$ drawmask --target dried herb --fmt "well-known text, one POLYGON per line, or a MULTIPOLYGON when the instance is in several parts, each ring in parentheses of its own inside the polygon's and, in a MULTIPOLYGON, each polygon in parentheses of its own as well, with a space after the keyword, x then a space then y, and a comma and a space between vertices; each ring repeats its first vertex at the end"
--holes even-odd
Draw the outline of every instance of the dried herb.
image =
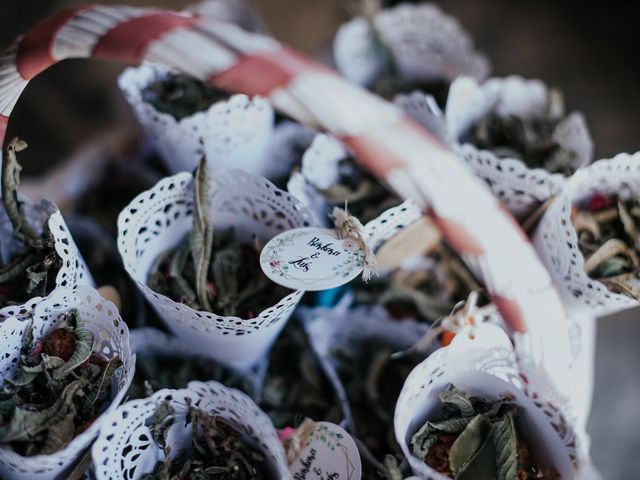
POLYGON ((640 204, 637 199, 622 199, 614 195, 604 195, 596 192, 591 197, 575 206, 571 214, 571 220, 578 234, 578 245, 585 259, 584 269, 590 277, 602 282, 613 292, 625 295, 636 300, 640 300, 640 204))
POLYGON ((561 477, 554 468, 543 470, 533 461, 526 443, 519 433, 515 423, 518 408, 505 400, 489 401, 472 397, 450 385, 448 389, 439 394, 443 409, 437 419, 427 421, 413 436, 411 440, 412 454, 440 473, 458 480, 492 479, 501 480, 522 480, 537 479, 556 480, 561 477))
POLYGON ((40 341, 34 342, 32 331, 28 331, 24 339, 16 372, 12 379, 6 379, 0 397, 0 443, 9 445, 18 453, 25 456, 53 453, 63 448, 78 434, 87 429, 98 416, 111 396, 111 383, 114 373, 122 364, 118 357, 107 360, 93 352, 93 335, 83 324, 76 309, 64 315, 63 326, 52 331, 40 341))
MULTIPOLYGON (((395 349, 382 340, 374 338, 362 338, 345 346, 332 349, 331 354, 339 378, 344 387, 353 417, 355 430, 352 432, 378 462, 382 462, 388 454, 402 460, 403 456, 395 438, 393 426, 393 417, 397 400, 406 378, 421 359, 410 354, 400 358, 391 358, 395 349)), ((385 471, 377 471, 377 475, 390 475, 385 467, 385 471)), ((388 458, 385 463, 392 465, 388 458)))
POLYGON ((208 358, 200 356, 188 356, 150 355, 138 354, 136 361, 136 371, 128 394, 129 398, 143 398, 158 390, 165 388, 177 389, 186 387, 190 381, 204 381, 215 380, 229 387, 236 388, 250 394, 253 388, 251 378, 247 375, 225 367, 208 358))
POLYGON ((340 408, 331 387, 322 370, 303 330, 296 322, 289 322, 271 350, 268 368, 263 385, 260 406, 269 416, 277 428, 298 425, 305 417, 318 421, 324 420, 339 424, 341 420, 340 408))
POLYGON ((495 112, 491 111, 477 121, 463 139, 481 149, 491 151, 500 158, 513 158, 522 160, 526 165, 532 168, 542 168, 550 172, 570 175, 573 171, 571 164, 575 159, 577 152, 563 147, 557 142, 554 134, 558 125, 564 118, 564 103, 562 94, 553 88, 548 95, 548 104, 545 113, 538 117, 526 117, 514 115, 499 115, 495 112))
POLYGON ((20 246, 9 262, 0 267, 0 306, 20 304, 35 296, 44 296, 54 289, 57 273, 63 264, 54 247, 54 240, 46 222, 43 228, 43 233, 39 234, 32 229, 25 217, 23 204, 18 197, 18 191, 21 167, 17 160, 16 153, 25 149, 28 145, 23 141, 14 138, 7 147, 5 157, 2 163, 2 198, 5 210, 13 228, 13 238, 2 238, 2 242, 10 243, 17 242, 20 246))
POLYGON ((353 285, 356 304, 382 304, 394 318, 412 318, 429 323, 449 314, 460 299, 467 298, 470 292, 479 289, 479 285, 462 261, 443 243, 410 268, 398 268, 386 275, 373 278, 367 283, 356 281, 353 285))
POLYGON ((198 310, 204 310, 227 316, 238 316, 242 318, 253 318, 265 309, 275 304, 291 291, 270 281, 261 270, 259 262, 261 247, 256 240, 250 245, 241 243, 236 237, 232 228, 214 235, 208 204, 208 187, 209 179, 204 157, 194 175, 194 208, 192 233, 175 248, 161 255, 152 267, 148 283, 151 289, 198 310))
POLYGON ((191 425, 191 447, 174 455, 166 443, 168 430, 177 419, 171 406, 167 403, 162 403, 148 422, 154 440, 158 446, 164 450, 165 460, 157 463, 153 471, 142 476, 141 480, 256 480, 272 478, 265 455, 253 444, 222 418, 210 415, 199 409, 190 407, 185 418, 186 425, 191 425))
POLYGON ((144 101, 150 104, 159 112, 168 113, 178 120, 189 116, 195 113, 206 110, 215 103, 228 98, 228 94, 193 77, 180 73, 170 73, 165 77, 150 84, 142 90, 142 97, 144 101))
POLYGON ((363 224, 375 218, 388 209, 401 203, 401 199, 392 193, 386 188, 373 176, 361 169, 353 158, 349 157, 340 162, 338 166, 338 180, 330 188, 320 191, 331 207, 330 212, 334 206, 343 207, 346 203, 350 214, 358 218, 363 224))

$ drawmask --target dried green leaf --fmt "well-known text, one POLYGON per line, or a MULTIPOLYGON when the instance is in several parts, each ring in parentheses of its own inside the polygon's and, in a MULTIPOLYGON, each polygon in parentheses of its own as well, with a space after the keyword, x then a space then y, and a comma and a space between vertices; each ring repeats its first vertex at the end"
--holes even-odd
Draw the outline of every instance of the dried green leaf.
POLYGON ((58 357, 54 356, 50 356, 42 352, 41 356, 43 364, 45 369, 50 370, 58 368, 64 365, 65 361, 58 357))
POLYGON ((71 410, 75 408, 73 400, 89 382, 83 379, 78 379, 67 385, 59 398, 50 407, 37 411, 30 411, 20 407, 16 408, 9 422, 0 426, 0 443, 7 443, 17 441, 30 442, 39 434, 46 431, 50 426, 60 422, 66 417, 71 410))
POLYGON ((30 227, 24 217, 21 210, 21 203, 18 198, 18 190, 20 182, 20 172, 22 168, 18 162, 16 153, 27 149, 27 143, 14 137, 7 146, 5 158, 2 163, 2 195, 3 203, 13 227, 15 236, 37 249, 44 249, 42 237, 36 234, 30 227))
POLYGON ((42 258, 42 254, 38 252, 34 252, 18 258, 0 272, 0 284, 4 284, 15 280, 24 275, 28 268, 40 262, 42 258))
POLYGON ((74 421, 76 414, 75 408, 69 408, 68 413, 56 423, 49 425, 45 439, 42 448, 39 449, 37 453, 45 455, 51 454, 61 449, 69 443, 73 439, 76 428, 74 421))
POLYGON ((169 402, 166 401, 159 404, 154 413, 146 422, 146 424, 149 428, 154 442, 162 448, 166 448, 166 436, 168 431, 175 421, 175 411, 169 402))
MULTIPOLYGON (((242 262, 243 255, 242 246, 237 243, 231 243, 223 248, 216 251, 211 266, 213 281, 216 287, 216 291, 217 295, 216 300, 225 315, 233 315, 237 310, 239 302, 239 293, 240 286, 238 280, 241 270, 247 267, 242 262)), ((245 287, 245 292, 248 291, 245 287)))
POLYGON ((213 245, 213 227, 208 206, 209 186, 209 176, 206 158, 202 157, 198 166, 194 174, 194 200, 193 225, 190 237, 190 244, 195 270, 195 289, 198 301, 205 310, 211 311, 211 306, 209 300, 209 296, 207 278, 213 245))
POLYGON ((123 364, 119 357, 117 356, 110 359, 107 364, 102 370, 100 380, 97 386, 95 396, 91 403, 91 405, 95 404, 103 393, 111 383, 113 376, 119 367, 123 364))
POLYGON ((454 387, 443 391, 438 395, 442 403, 449 406, 453 406, 459 410, 462 416, 470 416, 474 415, 475 411, 472 401, 466 393, 454 387))
POLYGON ((55 369, 52 374, 53 378, 57 380, 61 379, 80 366, 90 358, 93 352, 93 346, 94 336, 90 331, 82 326, 78 325, 74 330, 74 335, 76 339, 76 344, 74 353, 65 364, 55 369))
POLYGON ((413 455, 424 461, 430 448, 435 442, 438 435, 442 433, 455 434, 461 433, 467 427, 474 417, 455 417, 445 419, 427 422, 412 436, 411 443, 413 455))
MULTIPOLYGON (((449 452, 449 460, 452 471, 455 477, 462 471, 466 469, 471 462, 470 461, 485 443, 489 437, 491 430, 491 423, 489 417, 483 414, 474 417, 456 439, 449 452)), ((495 478, 492 476, 477 476, 474 478, 495 478)), ((495 466, 495 458, 491 459, 495 466)))
POLYGON ((48 273, 46 270, 38 271, 41 266, 37 264, 35 265, 31 265, 26 268, 26 277, 28 281, 26 288, 27 293, 32 293, 42 285, 46 283, 48 273))
POLYGON ((193 307, 196 301, 196 294, 190 286, 188 281, 184 278, 183 273, 191 252, 191 250, 188 242, 184 241, 176 250, 171 261, 169 273, 169 278, 175 282, 178 290, 176 296, 180 298, 182 302, 193 307))
POLYGON ((38 374, 44 370, 44 364, 42 363, 32 367, 21 365, 17 369, 13 378, 9 378, 5 379, 4 392, 11 392, 15 391, 17 387, 21 387, 30 384, 38 375, 38 374))
POLYGON ((497 474, 496 480, 517 480, 517 438, 513 415, 516 412, 512 409, 500 418, 493 419, 491 423, 491 438, 496 452, 497 474))
POLYGON ((496 453, 493 443, 490 438, 486 438, 472 457, 464 464, 455 477, 456 480, 496 479, 497 472, 495 458, 496 453))

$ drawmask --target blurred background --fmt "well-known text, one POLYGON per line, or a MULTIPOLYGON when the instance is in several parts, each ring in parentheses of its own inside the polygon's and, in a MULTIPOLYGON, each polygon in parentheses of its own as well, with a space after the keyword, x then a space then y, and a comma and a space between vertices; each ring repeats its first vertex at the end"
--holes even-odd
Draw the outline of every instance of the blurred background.
MULTIPOLYGON (((485 52, 492 62, 494 75, 518 74, 525 77, 539 78, 563 90, 569 109, 581 110, 586 116, 596 147, 596 159, 639 150, 640 99, 638 93, 640 30, 640 1, 589 2, 540 0, 442 0, 437 2, 445 11, 457 17, 474 38, 478 49, 485 52)), ((119 150, 135 142, 140 131, 114 83, 123 66, 70 60, 51 69, 30 83, 11 118, 8 137, 19 135, 31 145, 22 158, 27 175, 39 176, 74 155, 97 155, 106 150, 119 150)), ((627 317, 600 321, 597 347, 596 392, 589 429, 592 436, 592 455, 606 479, 640 478, 640 432, 640 352, 636 340, 640 334, 637 318, 627 317)), ((276 37, 306 52, 328 58, 331 40, 338 26, 350 16, 345 0, 247 0, 262 16, 267 29, 276 37)), ((55 10, 85 3, 79 0, 1 0, 0 5, 0 46, 5 47, 32 24, 55 10)), ((188 2, 173 0, 128 0, 128 4, 164 6, 178 9, 186 7, 188 2)), ((123 3, 102 0, 101 3, 123 3)))

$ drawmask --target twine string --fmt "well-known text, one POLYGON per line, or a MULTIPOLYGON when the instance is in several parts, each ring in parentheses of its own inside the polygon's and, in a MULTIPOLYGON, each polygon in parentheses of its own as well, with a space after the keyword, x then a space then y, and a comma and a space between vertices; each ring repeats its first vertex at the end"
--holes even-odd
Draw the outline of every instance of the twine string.
POLYGON ((335 206, 331 215, 339 238, 343 240, 349 238, 357 242, 359 246, 365 255, 362 277, 365 282, 371 279, 377 272, 378 265, 374 251, 367 242, 365 230, 363 225, 356 217, 349 214, 346 203, 344 209, 335 206))

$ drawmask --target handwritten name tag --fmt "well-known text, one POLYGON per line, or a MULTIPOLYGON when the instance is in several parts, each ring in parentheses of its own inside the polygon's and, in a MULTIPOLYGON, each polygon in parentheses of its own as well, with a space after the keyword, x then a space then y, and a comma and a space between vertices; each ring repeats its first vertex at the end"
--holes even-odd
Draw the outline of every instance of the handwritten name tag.
POLYGON ((339 426, 328 422, 317 422, 314 430, 311 434, 306 445, 289 468, 294 480, 360 480, 362 475, 360 456, 354 441, 346 431, 339 426))
POLYGON ((353 280, 363 269, 365 255, 356 241, 351 239, 340 239, 334 230, 315 228, 299 228, 284 232, 271 239, 262 250, 260 258, 261 267, 264 272, 271 280, 288 288, 315 291, 334 288, 353 280))

